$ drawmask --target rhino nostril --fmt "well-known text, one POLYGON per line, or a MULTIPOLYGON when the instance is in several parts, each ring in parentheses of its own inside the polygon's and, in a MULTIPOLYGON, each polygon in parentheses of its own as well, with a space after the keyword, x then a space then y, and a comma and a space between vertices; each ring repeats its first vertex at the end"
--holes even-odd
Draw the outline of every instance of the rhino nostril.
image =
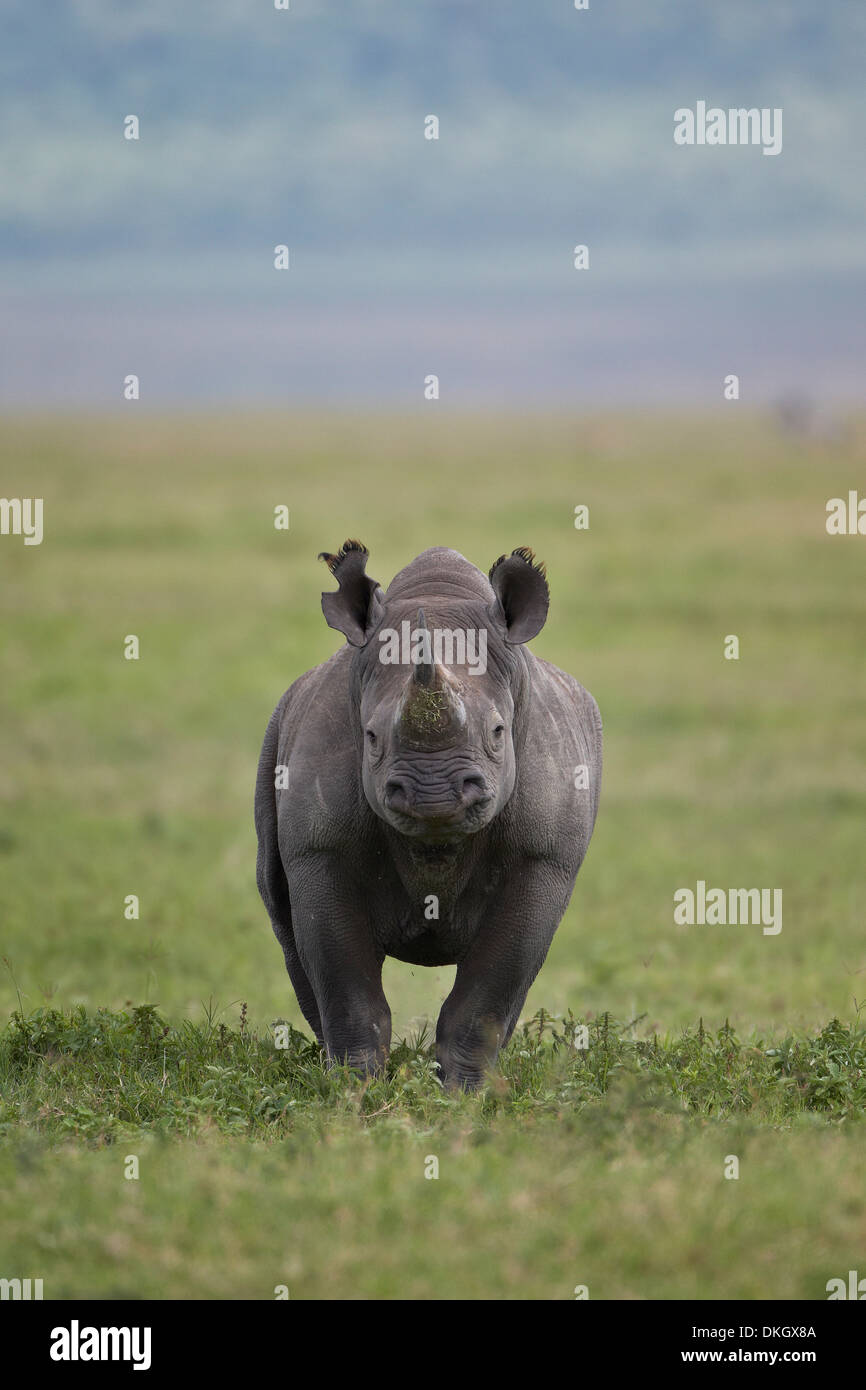
POLYGON ((385 803, 390 809, 399 810, 407 810, 412 803, 407 784, 398 778, 388 778, 385 787, 385 803))
POLYGON ((469 773, 462 776, 458 783, 458 792, 461 802, 465 805, 474 804, 481 800, 488 799, 487 789, 483 776, 478 773, 469 773))

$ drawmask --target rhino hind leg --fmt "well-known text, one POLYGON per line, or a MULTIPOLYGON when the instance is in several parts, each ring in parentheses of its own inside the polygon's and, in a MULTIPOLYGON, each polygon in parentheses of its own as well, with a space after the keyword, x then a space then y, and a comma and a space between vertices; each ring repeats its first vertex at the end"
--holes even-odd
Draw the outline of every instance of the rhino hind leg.
POLYGON ((270 916, 274 933, 283 951, 286 967, 303 1015, 313 1032, 320 1046, 324 1046, 324 1033, 319 1009, 313 988, 300 960, 295 941, 290 901, 284 872, 277 853, 276 862, 266 856, 260 883, 260 890, 270 916))
POLYGON ((325 1046, 324 1033, 319 1009, 312 987, 300 961, 295 944, 290 915, 288 923, 273 921, 274 932, 283 950, 287 970, 302 1012, 307 1022, 313 1031, 320 1046, 325 1046))
POLYGON ((302 1012, 320 1045, 324 1047, 324 1036, 320 1014, 314 991, 304 970, 295 943, 289 888, 279 849, 276 807, 274 793, 274 773, 281 702, 272 716, 266 732, 258 772, 255 802, 255 821, 258 839, 257 872, 257 886, 270 918, 274 932, 283 950, 286 966, 302 1012))

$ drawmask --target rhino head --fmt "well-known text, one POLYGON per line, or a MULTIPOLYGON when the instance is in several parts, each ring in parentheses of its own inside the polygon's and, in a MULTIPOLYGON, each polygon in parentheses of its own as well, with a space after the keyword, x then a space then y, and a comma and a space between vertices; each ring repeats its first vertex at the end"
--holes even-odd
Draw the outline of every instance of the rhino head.
POLYGON ((523 644, 536 635, 546 620, 549 597, 543 568, 525 548, 496 560, 488 579, 457 552, 440 548, 426 551, 396 576, 386 593, 366 572, 368 551, 359 541, 346 541, 337 555, 322 554, 339 584, 338 592, 322 594, 322 608, 329 626, 343 632, 353 649, 349 707, 360 759, 363 790, 372 811, 399 833, 424 845, 455 844, 489 824, 507 804, 515 785, 529 681, 523 644))

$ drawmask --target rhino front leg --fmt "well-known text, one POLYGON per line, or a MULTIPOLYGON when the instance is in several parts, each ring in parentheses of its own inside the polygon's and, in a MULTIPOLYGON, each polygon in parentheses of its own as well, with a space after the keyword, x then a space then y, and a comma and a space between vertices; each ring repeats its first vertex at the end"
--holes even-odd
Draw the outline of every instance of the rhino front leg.
POLYGON ((568 869, 535 861, 520 874, 509 875, 508 886, 497 895, 496 905, 488 911, 470 949, 459 964, 453 988, 441 1010, 437 1026, 437 1057, 443 1078, 448 1085, 474 1089, 480 1086, 502 1047, 508 1042, 530 987, 541 968, 572 891, 575 875, 568 869))
POLYGON ((326 1050, 330 1062, 343 1063, 366 1074, 376 1074, 382 1070, 389 1052, 391 1037, 391 1013, 379 980, 377 986, 369 990, 334 988, 329 992, 327 1006, 321 1007, 326 1050))
POLYGON ((312 873, 309 862, 304 867, 301 889, 292 886, 292 905, 295 942, 303 970, 313 989, 320 1016, 325 1048, 330 1062, 346 1063, 368 1074, 381 1070, 389 1051, 391 1035, 391 1013, 381 985, 384 955, 377 950, 367 916, 359 910, 360 893, 355 889, 340 889, 336 864, 312 873))

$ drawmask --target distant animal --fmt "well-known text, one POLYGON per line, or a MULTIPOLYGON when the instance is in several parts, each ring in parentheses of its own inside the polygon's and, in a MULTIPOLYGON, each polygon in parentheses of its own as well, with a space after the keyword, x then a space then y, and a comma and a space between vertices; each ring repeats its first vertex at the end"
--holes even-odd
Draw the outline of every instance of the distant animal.
POLYGON ((348 641, 334 656, 296 680, 280 701, 267 726, 256 782, 257 882, 304 1016, 330 1059, 369 1073, 381 1069, 390 1047, 391 1017, 380 979, 385 956, 424 966, 457 965, 455 983, 437 1019, 436 1054, 442 1078, 450 1086, 478 1087, 511 1034, 568 903, 595 824, 601 780, 602 728, 596 700, 574 679, 526 648, 545 623, 550 598, 544 568, 525 547, 498 558, 487 577, 454 549, 428 548, 397 574, 385 592, 366 572, 369 551, 359 541, 347 540, 336 554, 322 554, 339 587, 321 596, 324 616, 348 641))

